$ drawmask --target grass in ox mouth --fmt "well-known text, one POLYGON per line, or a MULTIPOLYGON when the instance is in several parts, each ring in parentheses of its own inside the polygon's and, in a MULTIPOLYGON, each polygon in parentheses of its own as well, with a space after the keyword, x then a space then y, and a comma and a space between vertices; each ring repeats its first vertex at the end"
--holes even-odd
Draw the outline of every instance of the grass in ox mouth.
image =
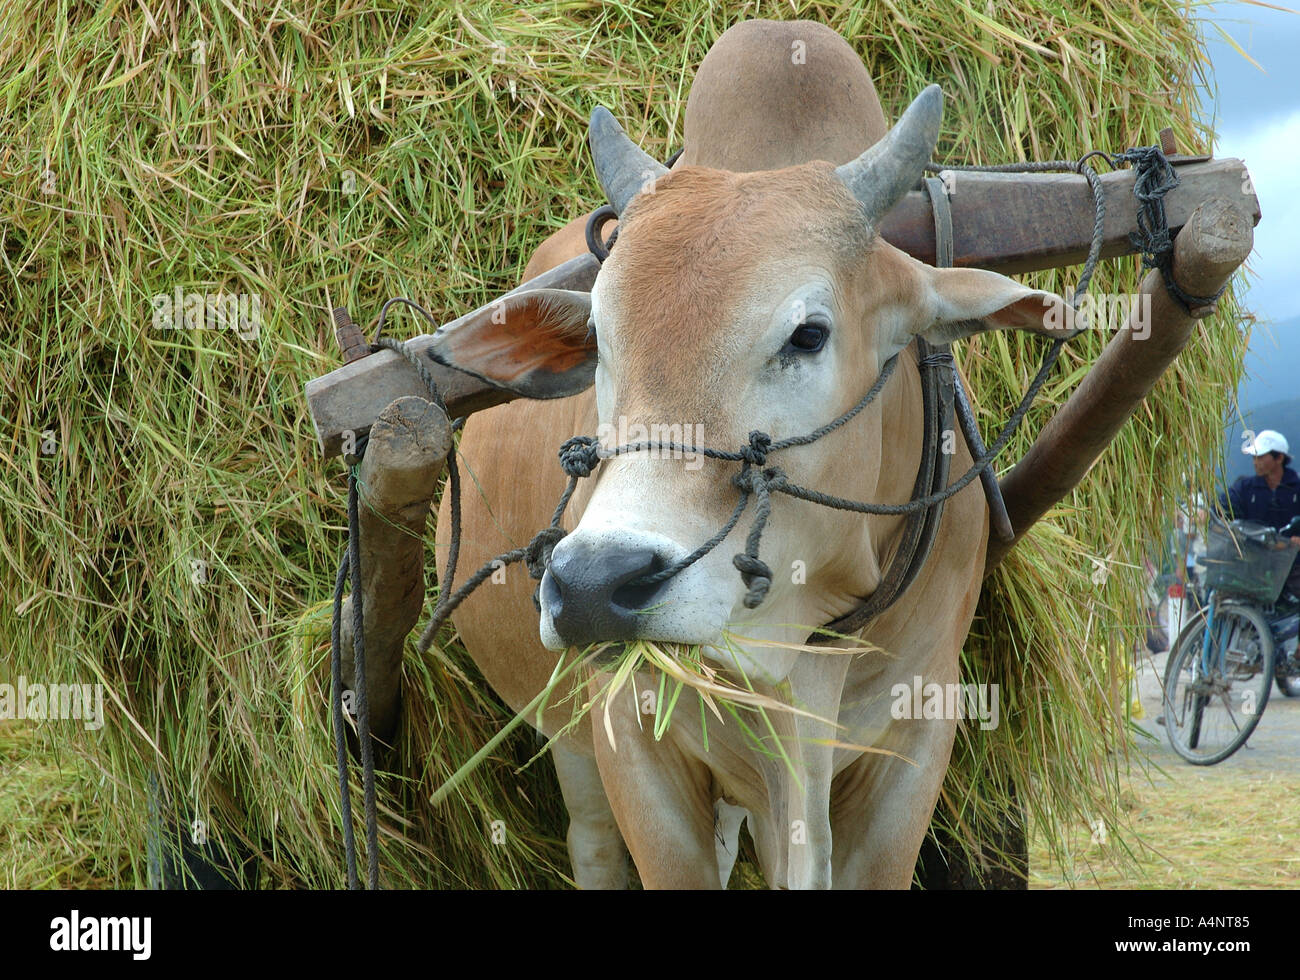
MULTIPOLYGON (((653 739, 660 740, 668 730, 684 690, 693 693, 698 704, 701 740, 707 751, 709 724, 726 725, 729 717, 745 735, 751 746, 769 757, 780 758, 797 781, 799 775, 785 745, 791 736, 779 734, 772 720, 772 713, 803 716, 839 728, 835 719, 823 718, 791 702, 788 685, 778 685, 772 694, 757 691, 741 662, 746 658, 742 647, 768 647, 831 655, 846 655, 881 651, 858 639, 840 637, 847 646, 831 647, 754 640, 725 630, 720 644, 706 657, 705 647, 641 639, 627 642, 595 644, 580 653, 569 651, 576 661, 589 667, 593 677, 586 689, 589 698, 576 705, 569 725, 554 737, 569 731, 588 715, 598 718, 605 738, 618 750, 610 709, 620 695, 630 697, 637 723, 643 730, 649 717, 653 739), (640 691, 636 685, 639 672, 649 678, 650 686, 640 691)), ((892 755, 888 750, 831 741, 836 746, 892 755)))

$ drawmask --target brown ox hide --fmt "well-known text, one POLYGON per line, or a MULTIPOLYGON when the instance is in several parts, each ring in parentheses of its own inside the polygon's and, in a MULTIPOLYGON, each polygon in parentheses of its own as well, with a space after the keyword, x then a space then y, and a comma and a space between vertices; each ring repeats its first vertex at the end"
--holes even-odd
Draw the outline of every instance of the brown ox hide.
MULTIPOLYGON (((719 799, 752 791, 744 801, 765 873, 777 885, 789 879, 786 821, 755 822, 755 801, 763 797, 761 764, 743 762, 744 742, 710 729, 713 757, 703 764, 687 731, 658 743, 639 735, 634 714, 616 713, 618 753, 585 721, 556 745, 554 755, 571 822, 569 840, 576 880, 584 887, 617 887, 624 882, 620 828, 647 886, 718 887, 730 864, 713 851, 715 825, 734 841, 737 812, 719 799), (675 811, 675 820, 649 819, 647 797, 675 811), (718 776, 730 766, 749 773, 732 786, 718 776)), ((861 61, 838 35, 814 22, 754 22, 737 25, 721 37, 700 67, 687 107, 685 152, 676 167, 699 166, 738 172, 778 169, 821 158, 837 165, 852 160, 887 131, 878 99, 861 61)), ((474 415, 467 422, 458 457, 464 479, 463 570, 525 543, 547 522, 566 481, 554 454, 565 438, 597 431, 595 396, 593 391, 549 402, 520 400, 474 415)), ((832 880, 839 887, 867 884, 908 885, 953 744, 952 729, 920 746, 915 766, 873 754, 837 768, 830 791, 830 822, 838 845, 832 880), (871 805, 891 798, 911 801, 905 808, 871 805)), ((957 681, 957 657, 977 602, 987 534, 987 510, 976 483, 949 501, 934 550, 947 561, 927 563, 905 598, 873 623, 865 636, 889 651, 926 650, 926 680, 948 683, 957 681)), ((485 584, 453 616, 461 638, 492 687, 518 711, 548 682, 558 657, 540 643, 533 582, 520 567, 513 567, 502 584, 485 584)), ((920 382, 909 351, 872 409, 894 421, 887 437, 904 464, 881 479, 878 500, 907 499, 921 447, 920 382)), ((584 250, 582 217, 543 243, 524 272, 527 280, 584 250)), ((899 518, 856 517, 868 525, 878 553, 863 560, 887 564, 903 521, 899 518)), ((582 481, 563 526, 575 527, 592 492, 593 479, 582 481)), ((550 735, 570 720, 571 704, 550 709, 541 727, 550 735)), ((440 574, 447 551, 448 503, 445 494, 438 521, 440 574)), ((849 676, 842 691, 846 701, 861 696, 873 678, 849 676)), ((951 468, 958 474, 970 466, 971 456, 960 438, 951 468)), ((801 505, 801 521, 827 521, 827 512, 801 505)), ((804 657, 838 671, 844 659, 804 657)), ((793 737, 794 725, 782 718, 780 731, 793 737)), ((841 408, 827 405, 827 420, 841 408)))

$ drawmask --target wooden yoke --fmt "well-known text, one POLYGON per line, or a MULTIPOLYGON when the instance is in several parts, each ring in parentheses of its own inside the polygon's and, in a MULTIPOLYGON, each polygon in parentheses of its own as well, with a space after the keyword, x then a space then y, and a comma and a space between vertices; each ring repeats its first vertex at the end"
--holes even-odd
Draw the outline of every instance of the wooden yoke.
MULTIPOLYGON (((990 537, 984 574, 989 574, 1048 508, 1066 496, 1078 483, 1188 341, 1196 319, 1168 294, 1159 270, 1151 270, 1141 284, 1141 298, 1130 315, 1129 324, 1114 337, 1077 388, 1040 433, 1032 447, 1000 483, 1016 538, 1008 543, 990 537), (1150 297, 1150 322, 1142 318, 1146 297, 1150 297)), ((1183 291, 1198 296, 1212 296, 1219 291, 1251 252, 1258 208, 1253 216, 1241 207, 1241 194, 1234 199, 1211 198, 1198 207, 1174 240, 1173 277, 1183 291)))
MULTIPOLYGON (((442 411, 422 397, 402 397, 386 407, 374 424, 358 474, 360 547, 367 692, 371 732, 379 741, 388 742, 396 731, 400 701, 400 681, 404 639, 416 623, 424 604, 424 538, 426 521, 452 441, 451 427, 442 411)), ((353 652, 353 597, 347 598, 342 613, 341 660, 344 688, 355 689, 356 682, 353 652)))
MULTIPOLYGON (((984 268, 1008 274, 1065 266, 1082 262, 1091 242, 1095 210, 1092 193, 1084 177, 1073 174, 997 174, 947 170, 945 174, 955 232, 953 265, 984 268)), ((346 432, 360 439, 381 411, 397 397, 429 394, 411 365, 389 350, 358 359, 306 384, 305 392, 321 449, 326 459, 341 453, 346 432)), ((1251 226, 1260 220, 1258 201, 1246 190, 1248 176, 1242 160, 1229 159, 1191 162, 1174 160, 1181 183, 1165 197, 1168 227, 1174 233, 1186 223, 1197 206, 1213 197, 1241 201, 1251 226)), ((909 254, 932 265, 936 256, 931 204, 924 192, 909 192, 882 223, 882 238, 909 254)), ((1122 170, 1100 176, 1107 202, 1102 257, 1113 257, 1135 251, 1127 236, 1136 230, 1133 171, 1122 170)), ((516 396, 479 379, 428 360, 429 365, 453 419, 510 400, 516 396)), ((600 268, 593 256, 584 253, 504 295, 543 287, 589 291, 600 268)), ((426 334, 407 340, 408 348, 423 356, 434 338, 426 334)), ((451 327, 477 314, 478 310, 446 326, 451 327)))

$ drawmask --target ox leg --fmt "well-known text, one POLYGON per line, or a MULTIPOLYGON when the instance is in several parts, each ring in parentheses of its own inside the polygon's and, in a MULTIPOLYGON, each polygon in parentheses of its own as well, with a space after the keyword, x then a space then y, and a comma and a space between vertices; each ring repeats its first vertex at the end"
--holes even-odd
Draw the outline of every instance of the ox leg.
POLYGON ((709 768, 683 750, 676 740, 678 719, 663 740, 656 742, 649 730, 642 731, 635 718, 636 706, 630 699, 626 705, 612 706, 611 715, 617 749, 612 748, 604 733, 598 730, 593 743, 603 784, 644 887, 648 889, 686 889, 715 890, 721 887, 715 832, 713 778, 709 768))
POLYGON ((738 854, 740 829, 748 812, 743 807, 732 805, 719 798, 714 804, 715 818, 715 843, 721 888, 727 888, 738 854))
POLYGON ((627 888, 627 853, 593 758, 566 747, 560 741, 551 750, 563 796, 570 819, 567 840, 575 882, 583 890, 627 888))
MULTIPOLYGON (((791 720, 797 741, 792 748, 801 770, 801 786, 791 784, 784 772, 780 780, 787 785, 789 811, 793 819, 788 832, 787 886, 793 889, 830 889, 834 881, 830 802, 832 794, 835 750, 831 746, 838 734, 835 725, 797 714, 791 720)), ((851 657, 839 654, 820 656, 804 654, 791 670, 789 679, 792 689, 801 692, 798 706, 822 718, 834 719, 838 714, 851 657)))
POLYGON ((880 888, 909 889, 920 849, 926 836, 951 753, 956 727, 953 721, 903 722, 926 727, 896 749, 918 764, 891 757, 864 756, 837 777, 834 789, 833 824, 838 847, 834 854, 833 887, 843 889, 880 888))

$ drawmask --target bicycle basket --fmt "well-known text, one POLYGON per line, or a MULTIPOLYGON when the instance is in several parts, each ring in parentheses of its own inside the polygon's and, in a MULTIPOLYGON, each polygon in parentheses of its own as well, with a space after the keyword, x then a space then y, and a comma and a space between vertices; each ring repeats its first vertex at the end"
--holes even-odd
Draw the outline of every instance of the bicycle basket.
POLYGON ((1263 604, 1272 604, 1282 592, 1298 551, 1288 540, 1281 539, 1269 528, 1251 522, 1235 521, 1228 525, 1212 522, 1209 530, 1206 554, 1197 561, 1206 568, 1206 586, 1230 594, 1246 597, 1263 604))

